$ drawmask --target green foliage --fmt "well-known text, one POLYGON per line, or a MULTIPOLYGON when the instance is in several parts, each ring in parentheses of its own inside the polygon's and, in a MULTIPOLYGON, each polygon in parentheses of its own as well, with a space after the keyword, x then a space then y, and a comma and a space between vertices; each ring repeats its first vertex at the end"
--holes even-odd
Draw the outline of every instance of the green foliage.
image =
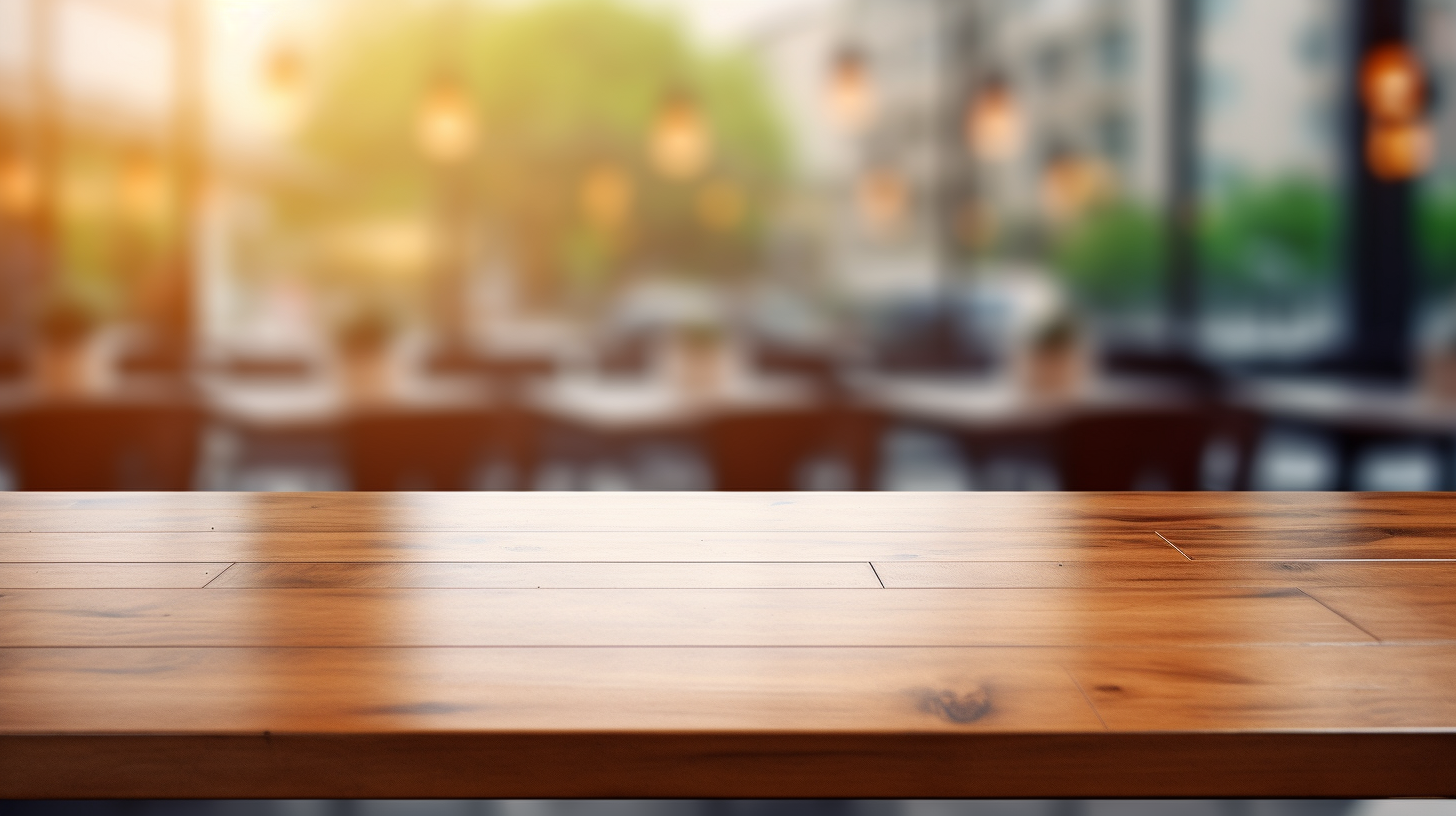
POLYGON ((740 55, 700 53, 669 19, 610 0, 552 0, 537 4, 493 8, 473 3, 400 3, 365 0, 350 4, 324 65, 318 99, 298 136, 302 145, 343 182, 328 194, 290 200, 284 207, 297 226, 385 216, 428 217, 439 208, 443 189, 453 189, 477 225, 496 237, 523 270, 527 286, 552 291, 577 280, 598 282, 637 264, 684 271, 723 272, 746 265, 787 165, 784 140, 756 66, 740 55), (679 92, 691 95, 712 128, 712 163, 701 178, 679 182, 658 177, 647 161, 648 134, 666 96, 679 92), (415 141, 417 114, 432 85, 447 75, 466 88, 477 125, 477 145, 467 162, 447 168, 432 167, 415 141), (632 179, 632 215, 616 236, 588 235, 607 228, 590 224, 579 204, 581 185, 592 167, 616 166, 632 179), (713 231, 697 217, 696 197, 709 180, 727 181, 746 194, 747 213, 736 229, 713 231))
POLYGON ((1144 306, 1157 296, 1163 264, 1163 225, 1154 210, 1126 201, 1113 201, 1097 205, 1067 229, 1055 244, 1055 262, 1074 290, 1091 305, 1113 310, 1144 306))
POLYGON ((1287 178, 1264 183, 1240 185, 1212 204, 1202 220, 1200 233, 1202 274, 1209 292, 1220 298, 1294 297, 1324 287, 1334 279, 1339 208, 1334 192, 1317 182, 1300 178, 1287 178))
POLYGON ((1436 183, 1422 186, 1416 201, 1416 226, 1426 287, 1431 294, 1445 293, 1456 287, 1456 185, 1436 183))

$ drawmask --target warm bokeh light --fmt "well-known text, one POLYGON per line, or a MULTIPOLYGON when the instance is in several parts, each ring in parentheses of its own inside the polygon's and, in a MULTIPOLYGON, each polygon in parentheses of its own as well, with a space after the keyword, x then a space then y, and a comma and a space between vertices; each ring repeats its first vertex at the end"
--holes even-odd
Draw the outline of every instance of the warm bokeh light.
POLYGON ((428 93, 420 108, 417 126, 417 136, 421 150, 429 160, 444 164, 460 162, 470 155, 475 146, 477 131, 474 112, 466 89, 453 79, 441 79, 428 93))
POLYGON ((707 227, 718 232, 728 232, 738 227, 742 222, 746 209, 746 198, 742 189, 731 181, 723 179, 716 179, 703 187, 699 192, 696 199, 697 212, 700 219, 707 227))
POLYGON ((1005 81, 998 78, 987 82, 967 108, 965 123, 965 134, 968 145, 975 156, 985 161, 1003 161, 1016 155, 1020 150, 1023 139, 1023 123, 1012 91, 1005 81))
POLYGON ((623 169, 613 164, 602 164, 591 169, 582 181, 580 192, 580 205, 585 216, 592 225, 600 229, 615 230, 622 228, 630 217, 634 196, 633 181, 623 169))
POLYGON ((40 191, 37 177, 32 165, 25 157, 17 155, 9 155, 0 160, 0 208, 9 217, 22 217, 31 213, 37 205, 40 191))
POLYGON ((904 178, 896 171, 882 168, 866 172, 858 182, 857 195, 861 216, 867 225, 878 231, 887 231, 897 228, 906 216, 909 200, 909 192, 904 178))
POLYGON ((694 178, 706 168, 712 152, 712 137, 700 110, 691 98, 682 94, 674 94, 664 102, 653 125, 650 143, 650 154, 654 167, 664 176, 677 180, 694 178))
POLYGON ((869 73, 867 60, 860 50, 846 47, 837 54, 830 69, 825 88, 825 95, 827 107, 834 122, 845 131, 855 132, 864 128, 873 117, 875 104, 874 89, 869 73))
POLYGON ((1370 170, 1376 177, 1386 181, 1399 181, 1411 179, 1423 173, 1430 165, 1434 157, 1434 143, 1429 127, 1418 119, 1409 122, 1377 123, 1369 128, 1366 145, 1366 157, 1370 170))
POLYGON ((1111 192, 1111 180, 1107 167, 1101 162, 1089 157, 1072 154, 1063 154, 1053 159, 1044 170, 1042 182, 1042 202, 1048 216, 1057 221, 1066 221, 1082 213, 1092 204, 1109 196, 1111 192))
POLYGON ((120 170, 116 191, 119 208, 124 217, 137 223, 146 223, 154 221, 162 215, 165 203, 166 187, 164 175, 155 157, 148 152, 138 152, 127 159, 120 170))
POLYGON ((1389 45, 1374 50, 1367 55, 1361 67, 1361 91, 1365 106, 1372 118, 1385 121, 1407 120, 1422 115, 1425 101, 1425 79, 1421 66, 1409 49, 1401 45, 1389 45))

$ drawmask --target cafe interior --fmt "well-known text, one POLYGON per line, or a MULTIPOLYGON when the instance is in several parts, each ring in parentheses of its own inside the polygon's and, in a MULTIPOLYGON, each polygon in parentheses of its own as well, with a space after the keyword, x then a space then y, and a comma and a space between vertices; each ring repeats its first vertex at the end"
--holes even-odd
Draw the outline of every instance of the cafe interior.
MULTIPOLYGON (((1445 0, 0 0, 0 490, 257 491, 1456 490, 1456 103, 1456 2, 1445 0)), ((207 809, 306 815, 639 813, 1114 813, 1427 814, 1413 802, 323 803, 206 804, 207 809)), ((47 813, 71 806, 7 803, 0 812, 47 813)), ((161 815, 186 803, 131 805, 161 815)))

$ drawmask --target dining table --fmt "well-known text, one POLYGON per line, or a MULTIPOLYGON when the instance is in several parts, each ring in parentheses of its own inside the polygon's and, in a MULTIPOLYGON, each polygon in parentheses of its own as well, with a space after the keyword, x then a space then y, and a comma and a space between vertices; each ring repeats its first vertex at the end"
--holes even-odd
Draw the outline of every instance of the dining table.
POLYGON ((0 494, 0 798, 1147 797, 1360 797, 1456 796, 1456 496, 1439 493, 16 493, 0 494))

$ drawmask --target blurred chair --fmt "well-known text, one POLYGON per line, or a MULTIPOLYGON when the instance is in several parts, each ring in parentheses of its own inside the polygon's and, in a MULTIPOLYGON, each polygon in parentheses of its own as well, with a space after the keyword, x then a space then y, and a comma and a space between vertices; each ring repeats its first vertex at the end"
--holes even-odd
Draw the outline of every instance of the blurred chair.
POLYGON ((475 471, 482 461, 490 439, 491 421, 480 411, 366 411, 355 414, 346 421, 344 435, 346 455, 354 489, 368 491, 413 490, 467 490, 472 488, 475 471))
POLYGON ((640 377, 649 374, 654 361, 654 352, 661 342, 651 331, 636 331, 628 333, 615 333, 603 339, 596 353, 595 366, 600 373, 611 376, 640 377))
POLYGON ((12 421, 12 442, 18 487, 23 490, 167 490, 171 491, 192 489, 204 412, 196 405, 156 406, 75 403, 38 406, 20 411, 12 421))
POLYGON ((1063 489, 1074 491, 1114 491, 1144 488, 1154 485, 1168 490, 1195 490, 1200 489, 1202 458, 1211 430, 1210 418, 1204 410, 1191 406, 1187 409, 1137 410, 1093 413, 1074 418, 1063 427, 1056 440, 1056 456, 1063 489))
POLYGON ((740 413, 721 416, 712 421, 708 429, 708 444, 716 489, 724 491, 786 491, 797 489, 799 468, 809 457, 823 450, 828 416, 824 412, 802 410, 740 413))

